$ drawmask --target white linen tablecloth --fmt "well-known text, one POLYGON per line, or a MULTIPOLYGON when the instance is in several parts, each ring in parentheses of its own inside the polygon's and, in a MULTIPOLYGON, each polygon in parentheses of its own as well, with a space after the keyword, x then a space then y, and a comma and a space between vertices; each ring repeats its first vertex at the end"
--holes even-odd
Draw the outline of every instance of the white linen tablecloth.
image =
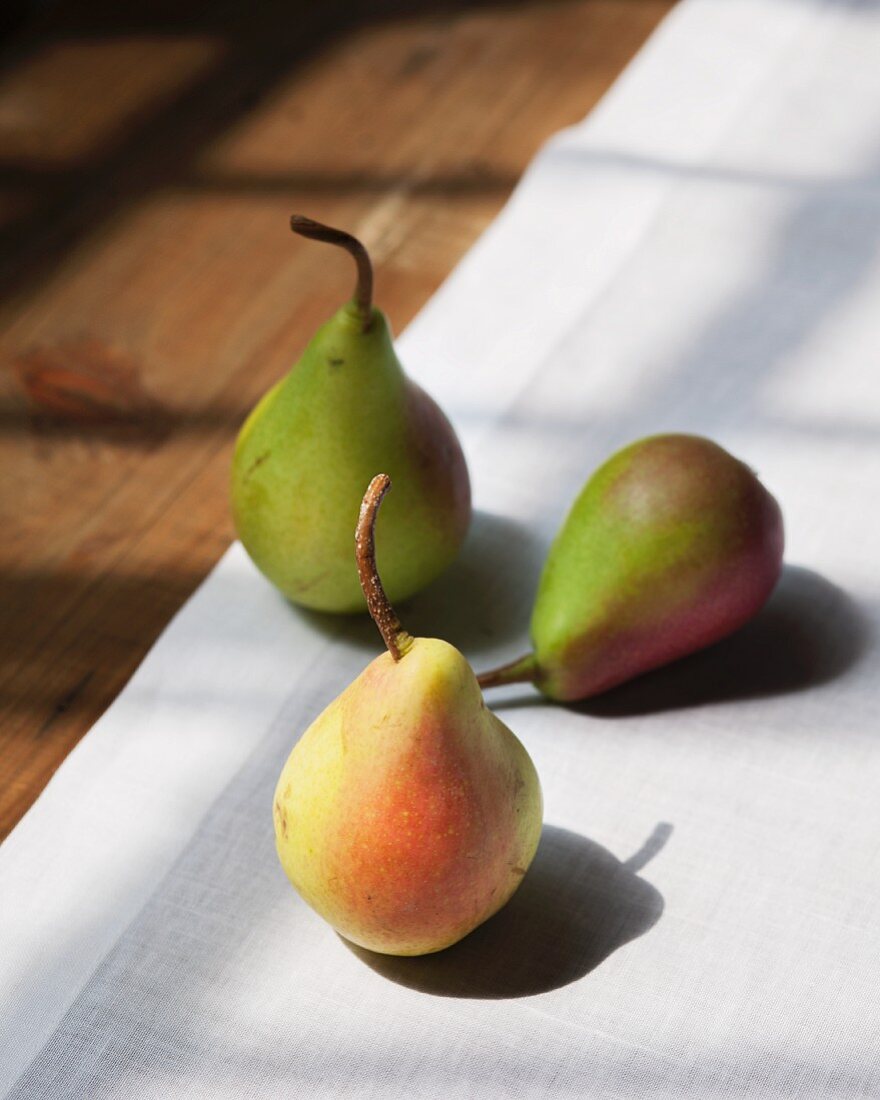
POLYGON ((440 957, 384 962, 350 950, 289 888, 274 853, 270 805, 275 778, 296 737, 381 646, 372 624, 305 617, 284 603, 235 545, 159 641, 122 695, 76 749, 0 851, 0 1095, 17 1098, 468 1097, 880 1097, 880 692, 875 643, 880 620, 880 3, 811 0, 683 0, 589 119, 549 142, 496 222, 399 342, 407 368, 449 412, 466 445, 479 511, 460 563, 403 611, 408 629, 449 638, 482 668, 523 651, 533 585, 546 547, 585 477, 614 448, 643 434, 675 428, 710 435, 755 467, 785 509, 788 567, 769 608, 740 635, 703 655, 578 709, 548 705, 526 687, 491 694, 496 709, 528 746, 543 779, 547 827, 535 866, 511 906, 476 935, 440 957))

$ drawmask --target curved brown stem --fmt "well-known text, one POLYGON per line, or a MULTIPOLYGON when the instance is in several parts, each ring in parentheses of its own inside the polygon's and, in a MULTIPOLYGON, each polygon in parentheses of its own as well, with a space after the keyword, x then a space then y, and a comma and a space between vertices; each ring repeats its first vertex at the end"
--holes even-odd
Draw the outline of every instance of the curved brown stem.
POLYGON ((379 474, 370 482, 362 501, 356 532, 356 557, 360 582, 371 615, 378 628, 393 659, 398 662, 413 644, 413 639, 403 628, 384 590, 377 570, 375 558, 375 523, 379 507, 386 493, 391 486, 391 478, 385 474, 379 474))
POLYGON ((356 262, 357 270, 357 280, 353 299, 362 319, 363 332, 370 330, 372 319, 373 272, 369 255, 362 243, 349 233, 326 225, 304 216, 296 214, 289 221, 293 232, 306 238, 340 246, 350 253, 356 262))
POLYGON ((481 688, 485 688, 520 682, 534 682, 538 670, 534 655, 530 653, 514 661, 479 675, 477 681, 481 688))

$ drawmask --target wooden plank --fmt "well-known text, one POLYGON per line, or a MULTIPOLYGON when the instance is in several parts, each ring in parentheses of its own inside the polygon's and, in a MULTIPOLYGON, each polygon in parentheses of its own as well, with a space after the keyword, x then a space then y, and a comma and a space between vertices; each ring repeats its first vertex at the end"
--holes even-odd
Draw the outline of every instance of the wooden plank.
POLYGON ((350 228, 366 240, 377 266, 377 298, 400 331, 500 208, 536 148, 552 133, 584 116, 671 5, 671 0, 558 0, 547 4, 408 4, 137 5, 61 4, 21 31, 7 52, 0 82, 0 227, 6 300, 0 311, 0 458, 4 537, 0 555, 0 836, 9 831, 77 740, 111 702, 161 630, 233 538, 227 507, 227 469, 236 429, 253 402, 290 364, 317 324, 335 309, 350 280, 346 259, 293 239, 286 224, 294 209, 350 228))

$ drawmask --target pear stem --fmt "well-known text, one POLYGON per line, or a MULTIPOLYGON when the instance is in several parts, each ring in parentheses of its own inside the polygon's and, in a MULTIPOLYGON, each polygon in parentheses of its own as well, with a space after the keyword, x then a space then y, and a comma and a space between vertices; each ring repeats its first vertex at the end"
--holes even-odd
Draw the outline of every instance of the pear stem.
POLYGON ((481 688, 486 688, 521 682, 534 682, 538 670, 534 655, 530 653, 514 661, 479 675, 477 681, 481 688))
POLYGON ((336 245, 345 249, 354 258, 357 268, 357 279, 353 300, 362 318, 362 331, 366 332, 370 329, 372 321, 373 270, 368 252, 361 242, 349 233, 323 224, 302 215, 294 214, 290 220, 291 229, 295 233, 306 238, 336 245))
POLYGON ((386 493, 391 486, 391 478, 386 474, 379 474, 372 479, 362 500, 356 532, 356 558, 360 582, 370 613, 380 632, 388 650, 395 662, 399 661, 413 644, 413 639, 404 629, 385 592, 378 573, 375 557, 375 523, 379 507, 386 493))

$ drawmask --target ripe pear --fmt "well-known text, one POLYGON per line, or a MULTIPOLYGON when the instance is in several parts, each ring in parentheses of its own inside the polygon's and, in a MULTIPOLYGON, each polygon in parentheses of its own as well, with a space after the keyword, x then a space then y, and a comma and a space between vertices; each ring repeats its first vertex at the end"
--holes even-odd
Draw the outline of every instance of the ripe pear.
POLYGON ((278 855, 285 872, 302 897, 343 936, 357 945, 388 955, 418 955, 438 951, 458 941, 503 906, 519 885, 534 855, 542 828, 542 798, 538 777, 528 753, 512 732, 487 709, 471 668, 459 651, 442 640, 412 637, 404 631, 385 594, 375 566, 373 527, 378 506, 391 481, 381 474, 369 484, 358 526, 358 564, 366 598, 388 648, 310 726, 295 746, 280 775, 274 797, 274 822, 278 855))
POLYGON ((366 608, 350 546, 363 489, 376 469, 388 469, 395 480, 395 496, 383 512, 378 536, 388 597, 400 601, 425 586, 452 563, 467 531, 471 512, 469 479, 465 460, 453 428, 436 403, 405 374, 393 348, 387 319, 372 303, 372 269, 366 250, 353 236, 295 215, 290 224, 299 235, 341 246, 354 256, 359 274, 354 297, 319 329, 292 370, 264 396, 248 417, 238 437, 232 465, 231 498, 234 523, 240 539, 258 568, 293 602, 320 611, 349 612, 366 608))
POLYGON ((750 468, 710 440, 693 435, 667 434, 641 439, 615 454, 589 478, 551 547, 539 584, 531 619, 532 654, 478 677, 481 687, 530 680, 548 697, 565 702, 587 698, 723 638, 746 623, 765 603, 780 576, 784 539, 779 505, 750 468))

